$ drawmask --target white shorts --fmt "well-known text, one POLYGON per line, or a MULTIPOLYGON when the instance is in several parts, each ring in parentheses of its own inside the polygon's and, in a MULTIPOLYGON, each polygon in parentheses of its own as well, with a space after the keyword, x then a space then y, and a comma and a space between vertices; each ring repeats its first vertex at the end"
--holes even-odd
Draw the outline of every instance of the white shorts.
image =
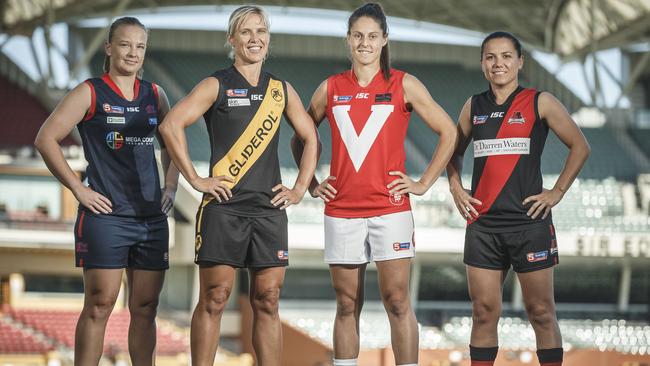
POLYGON ((325 239, 324 262, 331 264, 361 264, 370 262, 413 257, 415 255, 414 228, 413 216, 411 211, 405 211, 396 213, 367 218, 338 218, 325 215, 324 221, 325 239))

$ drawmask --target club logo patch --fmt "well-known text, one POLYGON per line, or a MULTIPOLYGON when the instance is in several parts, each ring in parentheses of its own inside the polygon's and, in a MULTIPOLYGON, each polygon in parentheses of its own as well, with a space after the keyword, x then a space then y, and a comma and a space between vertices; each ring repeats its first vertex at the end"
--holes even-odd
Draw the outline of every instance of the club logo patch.
POLYGON ((112 150, 117 150, 123 147, 124 143, 124 138, 119 132, 113 131, 115 132, 109 132, 106 137, 106 142, 109 148, 114 149, 112 150))
POLYGON ((375 102, 390 102, 392 99, 392 93, 386 93, 384 94, 376 94, 375 97, 375 102))
POLYGON ((277 254, 278 258, 278 259, 283 260, 288 260, 288 251, 284 250, 278 250, 277 254))
POLYGON ((522 112, 516 111, 515 111, 512 116, 508 119, 508 124, 523 124, 525 123, 525 119, 521 113, 522 112))

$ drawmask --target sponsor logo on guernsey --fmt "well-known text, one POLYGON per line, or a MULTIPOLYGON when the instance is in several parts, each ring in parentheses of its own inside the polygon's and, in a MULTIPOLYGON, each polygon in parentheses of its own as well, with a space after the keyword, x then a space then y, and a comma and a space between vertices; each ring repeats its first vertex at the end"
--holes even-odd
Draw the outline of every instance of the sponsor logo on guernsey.
POLYGON ((404 201, 404 196, 401 194, 397 193, 395 194, 391 194, 389 195, 389 199, 390 203, 396 206, 400 206, 404 204, 405 200, 404 201))
POLYGON ((158 123, 157 117, 149 117, 148 120, 149 121, 149 125, 157 125, 158 123))
POLYGON ((149 114, 154 114, 156 111, 154 106, 152 105, 147 105, 145 108, 146 113, 149 114))
POLYGON ((528 155, 530 151, 530 138, 504 138, 502 139, 487 139, 475 141, 473 142, 474 150, 474 158, 497 155, 514 155, 521 154, 528 155))
POLYGON ((169 256, 168 252, 164 252, 163 256, 163 260, 164 262, 168 262, 169 260, 169 256))
POLYGON ((500 118, 504 117, 504 113, 506 112, 492 112, 490 116, 490 118, 500 118))
POLYGON ((288 257, 289 255, 287 250, 279 250, 278 249, 277 254, 278 259, 283 260, 288 260, 288 257))
POLYGON ((355 97, 355 99, 368 99, 369 97, 369 93, 365 93, 361 92, 363 93, 357 93, 355 97))
POLYGON ((123 138, 125 139, 124 140, 127 145, 136 146, 152 145, 154 140, 154 137, 144 136, 145 137, 133 136, 127 136, 123 138))
POLYGON ((527 261, 531 263, 542 261, 546 260, 548 257, 548 252, 549 251, 545 250, 544 251, 534 252, 527 253, 527 261))
POLYGON ((248 89, 227 89, 226 91, 226 95, 229 97, 246 97, 248 92, 248 89))
POLYGON ((274 114, 271 110, 256 131, 254 135, 243 148, 239 153, 239 155, 229 167, 228 170, 233 177, 237 177, 240 173, 242 169, 248 162, 251 157, 262 144, 265 140, 269 138, 271 132, 279 121, 279 117, 274 114))
POLYGON ((473 125, 476 125, 485 123, 488 119, 488 115, 482 115, 478 116, 476 114, 473 118, 473 125))
POLYGON ((106 137, 106 142, 109 148, 114 149, 112 150, 117 150, 123 147, 124 143, 124 138, 119 132, 115 131, 111 132, 109 132, 106 137))
POLYGON ((124 107, 120 106, 116 106, 108 104, 109 103, 104 103, 102 106, 104 111, 107 113, 124 114, 124 107))
POLYGON ((251 105, 250 100, 246 98, 229 98, 228 101, 228 107, 232 107, 249 106, 251 105))
POLYGON ((125 124, 125 117, 121 117, 107 116, 106 122, 109 124, 125 124))
POLYGON ((512 116, 508 119, 508 124, 523 124, 525 123, 525 119, 521 113, 522 112, 516 111, 515 111, 512 116))
POLYGON ((375 102, 390 102, 392 99, 392 93, 386 93, 384 94, 376 94, 375 97, 375 102))
POLYGON ((352 97, 351 95, 342 96, 336 95, 334 95, 333 98, 333 102, 347 102, 351 101, 352 97))
POLYGON ((556 255, 558 253, 558 249, 557 247, 554 247, 550 248, 550 254, 552 255, 556 255))
POLYGON ((140 111, 140 107, 138 106, 134 106, 136 107, 126 107, 126 111, 129 112, 138 112, 140 111))
POLYGON ((394 243, 393 244, 393 250, 396 251, 400 251, 409 250, 411 246, 410 243, 411 242, 396 242, 394 243))
POLYGON ((254 101, 259 101, 263 100, 264 95, 262 94, 251 94, 251 100, 254 101))

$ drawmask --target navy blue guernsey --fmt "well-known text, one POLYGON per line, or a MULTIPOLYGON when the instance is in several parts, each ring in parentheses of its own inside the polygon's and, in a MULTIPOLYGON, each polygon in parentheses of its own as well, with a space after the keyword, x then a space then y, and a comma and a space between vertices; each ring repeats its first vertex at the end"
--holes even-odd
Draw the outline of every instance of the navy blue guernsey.
POLYGON ((540 118, 537 106, 539 92, 533 89, 525 89, 519 86, 502 105, 496 104, 495 98, 491 90, 472 97, 471 106, 472 137, 474 149, 474 163, 472 183, 472 195, 481 201, 482 205, 476 207, 479 214, 478 219, 467 221, 470 227, 480 231, 497 232, 520 231, 531 225, 550 223, 551 215, 544 219, 540 215, 535 219, 528 218, 527 211, 533 203, 521 204, 525 198, 542 192, 541 157, 549 128, 545 121, 540 118))
POLYGON ((108 198, 112 204, 112 215, 128 217, 153 217, 162 215, 160 181, 154 153, 153 139, 158 123, 158 93, 155 85, 147 81, 136 79, 134 87, 134 97, 131 102, 125 98, 107 73, 100 78, 92 78, 85 81, 91 87, 91 105, 85 119, 77 125, 82 139, 85 157, 88 162, 86 172, 90 188, 108 198))

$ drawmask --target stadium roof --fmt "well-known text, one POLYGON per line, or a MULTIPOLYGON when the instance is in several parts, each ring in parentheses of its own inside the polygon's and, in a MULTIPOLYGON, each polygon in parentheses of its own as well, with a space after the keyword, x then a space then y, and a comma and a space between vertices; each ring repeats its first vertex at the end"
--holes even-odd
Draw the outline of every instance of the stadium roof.
MULTIPOLYGON (((448 25, 484 32, 489 32, 499 29, 511 31, 532 46, 567 57, 578 56, 597 50, 620 46, 647 38, 650 34, 650 0, 436 0, 382 0, 386 13, 393 16, 448 25)), ((158 7, 192 5, 224 5, 241 4, 241 1, 222 0, 20 0, 6 0, 1 3, 0 31, 15 34, 30 34, 36 27, 49 23, 78 20, 89 15, 120 15, 126 10, 151 9, 158 7)), ((360 1, 334 0, 327 1, 311 0, 267 0, 259 3, 264 5, 345 10, 351 10, 360 5, 360 1)))

